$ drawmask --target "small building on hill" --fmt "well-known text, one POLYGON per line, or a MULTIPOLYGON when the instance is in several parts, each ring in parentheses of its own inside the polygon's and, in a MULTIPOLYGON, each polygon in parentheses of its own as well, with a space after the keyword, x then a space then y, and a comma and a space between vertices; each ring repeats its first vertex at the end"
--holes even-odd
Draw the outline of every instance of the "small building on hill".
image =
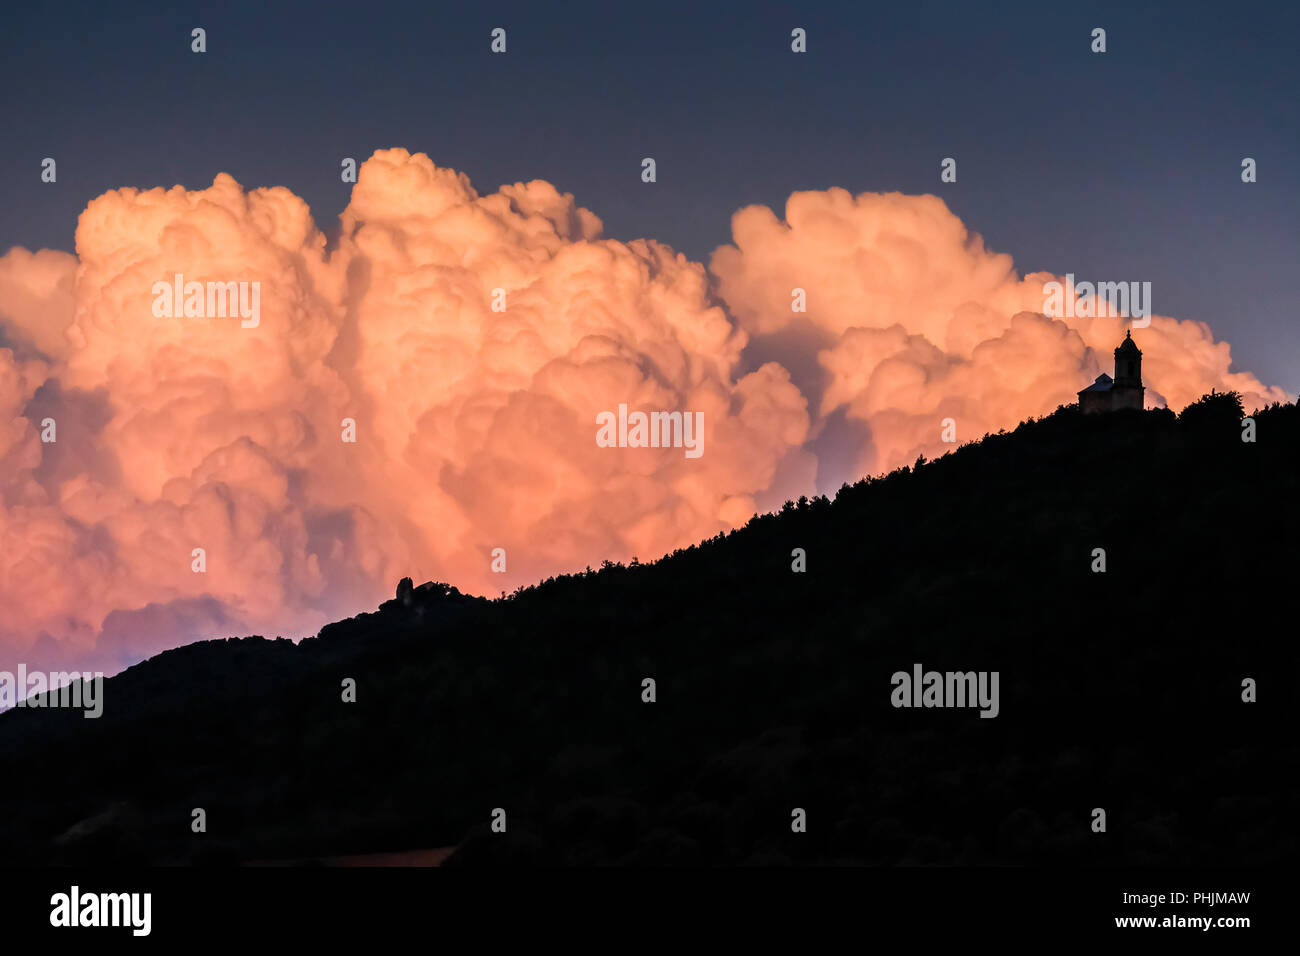
POLYGON ((1144 408, 1144 389, 1141 378, 1141 352, 1131 338, 1131 332, 1126 332, 1125 340, 1114 350, 1115 362, 1115 378, 1103 373, 1098 376, 1093 384, 1078 392, 1079 406, 1083 413, 1104 412, 1130 408, 1140 410, 1144 408))

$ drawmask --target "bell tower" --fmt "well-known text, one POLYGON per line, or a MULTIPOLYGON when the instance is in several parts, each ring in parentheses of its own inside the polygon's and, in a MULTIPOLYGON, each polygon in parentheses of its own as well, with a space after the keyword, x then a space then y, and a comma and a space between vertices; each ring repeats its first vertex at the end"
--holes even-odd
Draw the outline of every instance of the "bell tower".
POLYGON ((1125 340, 1114 350, 1115 364, 1115 374, 1112 389, 1112 409, 1133 408, 1140 410, 1144 407, 1144 389, 1141 376, 1141 364, 1142 354, 1132 339, 1131 332, 1126 332, 1125 340))

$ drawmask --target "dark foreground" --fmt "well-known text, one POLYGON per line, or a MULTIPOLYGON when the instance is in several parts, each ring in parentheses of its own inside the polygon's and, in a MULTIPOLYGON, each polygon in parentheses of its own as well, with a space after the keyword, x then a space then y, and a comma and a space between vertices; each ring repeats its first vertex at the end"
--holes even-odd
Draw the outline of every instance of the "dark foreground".
POLYGON ((1257 414, 1258 441, 1243 444, 1237 419, 1213 403, 1177 422, 1167 411, 1082 417, 1070 409, 925 464, 800 504, 657 562, 559 578, 493 603, 439 586, 416 590, 300 644, 256 638, 207 642, 162 654, 107 682, 103 718, 34 709, 0 715, 0 856, 7 865, 244 863, 458 847, 445 864, 838 864, 1259 865, 1294 857, 1300 756, 1288 703, 1296 669, 1295 614, 1300 412, 1286 405, 1257 414), (893 708, 891 675, 914 668, 1000 673, 999 716, 983 720, 976 709, 893 708), (807 572, 791 572, 792 548, 806 549, 807 572), (1242 702, 1245 678, 1257 681, 1258 702, 1242 702), (1106 573, 1092 572, 1094 548, 1106 549, 1106 573), (356 703, 341 701, 344 679, 357 681, 356 703), (191 831, 194 808, 206 811, 206 833, 191 831), (643 702, 643 679, 656 681, 656 702, 643 702), (792 832, 794 810, 806 812, 806 832, 792 832), (495 809, 504 810, 505 833, 490 829, 495 809), (1106 811, 1106 832, 1094 832, 1095 809, 1106 811))

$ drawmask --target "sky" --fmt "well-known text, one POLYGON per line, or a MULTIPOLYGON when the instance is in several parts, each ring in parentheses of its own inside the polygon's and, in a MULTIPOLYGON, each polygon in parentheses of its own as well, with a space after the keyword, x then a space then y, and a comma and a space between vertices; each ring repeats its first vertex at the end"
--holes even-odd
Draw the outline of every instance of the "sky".
POLYGON ((1300 357, 1288 280, 1300 259, 1296 37, 1300 13, 1290 4, 1252 5, 1248 12, 1208 4, 670 4, 567 3, 553 10, 537 4, 281 3, 23 4, 8 12, 0 79, 8 90, 0 168, 0 244, 71 250, 76 217, 89 199, 110 188, 177 184, 200 188, 224 171, 248 186, 285 185, 304 198, 324 225, 348 202, 338 160, 397 145, 424 153, 487 187, 541 177, 600 213, 612 238, 655 237, 700 261, 727 239, 730 213, 750 203, 778 206, 791 191, 839 186, 851 191, 935 192, 941 158, 956 157, 960 175, 939 194, 990 247, 1012 255, 1020 269, 1150 280, 1160 311, 1209 322, 1233 344, 1235 361, 1292 392, 1300 389, 1300 357), (59 185, 46 190, 32 172, 46 155, 60 159, 59 185), (657 190, 639 189, 639 160, 648 154, 658 161, 657 190), (797 24, 808 31, 808 55, 789 55, 789 30, 797 24), (189 52, 189 30, 198 24, 208 31, 208 54, 189 52), (1259 182, 1247 188, 1238 177, 1244 155, 1259 162, 1259 182), (507 55, 489 55, 489 32, 507 29, 507 55), (1090 30, 1107 28, 1107 53, 1090 53, 1090 30))
POLYGON ((1153 324, 1140 330, 1149 405, 1180 407, 1212 387, 1241 389, 1250 404, 1296 398, 1300 369, 1289 291, 1299 258, 1296 9, 1104 5, 735 5, 129 4, 25 5, 9 14, 0 59, 5 98, 0 193, 0 478, 0 669, 17 660, 121 665, 190 638, 254 632, 299 636, 388 596, 398 576, 444 580, 487 595, 606 559, 647 559, 743 522, 756 511, 946 450, 938 424, 951 417, 963 441, 1051 410, 1105 370, 1127 324, 1115 315, 1051 321, 1041 315, 1046 280, 1150 282, 1153 324), (623 405, 703 414, 703 453, 599 446, 591 416, 623 405), (259 283, 259 327, 159 312, 154 283, 178 272, 198 281, 259 283), (340 178, 344 158, 362 167, 357 185, 340 178), (793 28, 807 30, 807 53, 791 52, 793 28), (1242 158, 1256 160, 1258 181, 1242 183, 1242 158), (206 30, 206 53, 191 52, 192 28, 206 30), (495 27, 507 31, 504 55, 489 50, 495 27), (1106 29, 1106 53, 1091 52, 1093 28, 1106 29), (956 159, 956 182, 940 181, 943 158, 956 159), (57 181, 41 181, 43 158, 57 160, 57 181), (806 290, 807 313, 792 309, 793 289, 806 290), (58 421, 58 442, 42 438, 45 419, 58 421), (642 181, 643 158, 655 158, 655 182, 642 181), (493 290, 506 289, 509 309, 492 309, 493 290), (361 437, 338 437, 345 416, 361 437))

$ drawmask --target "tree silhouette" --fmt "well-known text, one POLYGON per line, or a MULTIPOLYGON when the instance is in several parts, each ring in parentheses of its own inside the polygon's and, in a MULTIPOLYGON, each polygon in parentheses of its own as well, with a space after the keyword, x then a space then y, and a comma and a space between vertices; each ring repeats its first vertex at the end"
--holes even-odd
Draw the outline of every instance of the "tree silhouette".
POLYGON ((1180 422, 1190 427, 1212 429, 1219 426, 1237 426, 1245 414, 1240 393, 1234 391, 1220 392, 1212 390, 1184 408, 1178 417, 1180 422))

